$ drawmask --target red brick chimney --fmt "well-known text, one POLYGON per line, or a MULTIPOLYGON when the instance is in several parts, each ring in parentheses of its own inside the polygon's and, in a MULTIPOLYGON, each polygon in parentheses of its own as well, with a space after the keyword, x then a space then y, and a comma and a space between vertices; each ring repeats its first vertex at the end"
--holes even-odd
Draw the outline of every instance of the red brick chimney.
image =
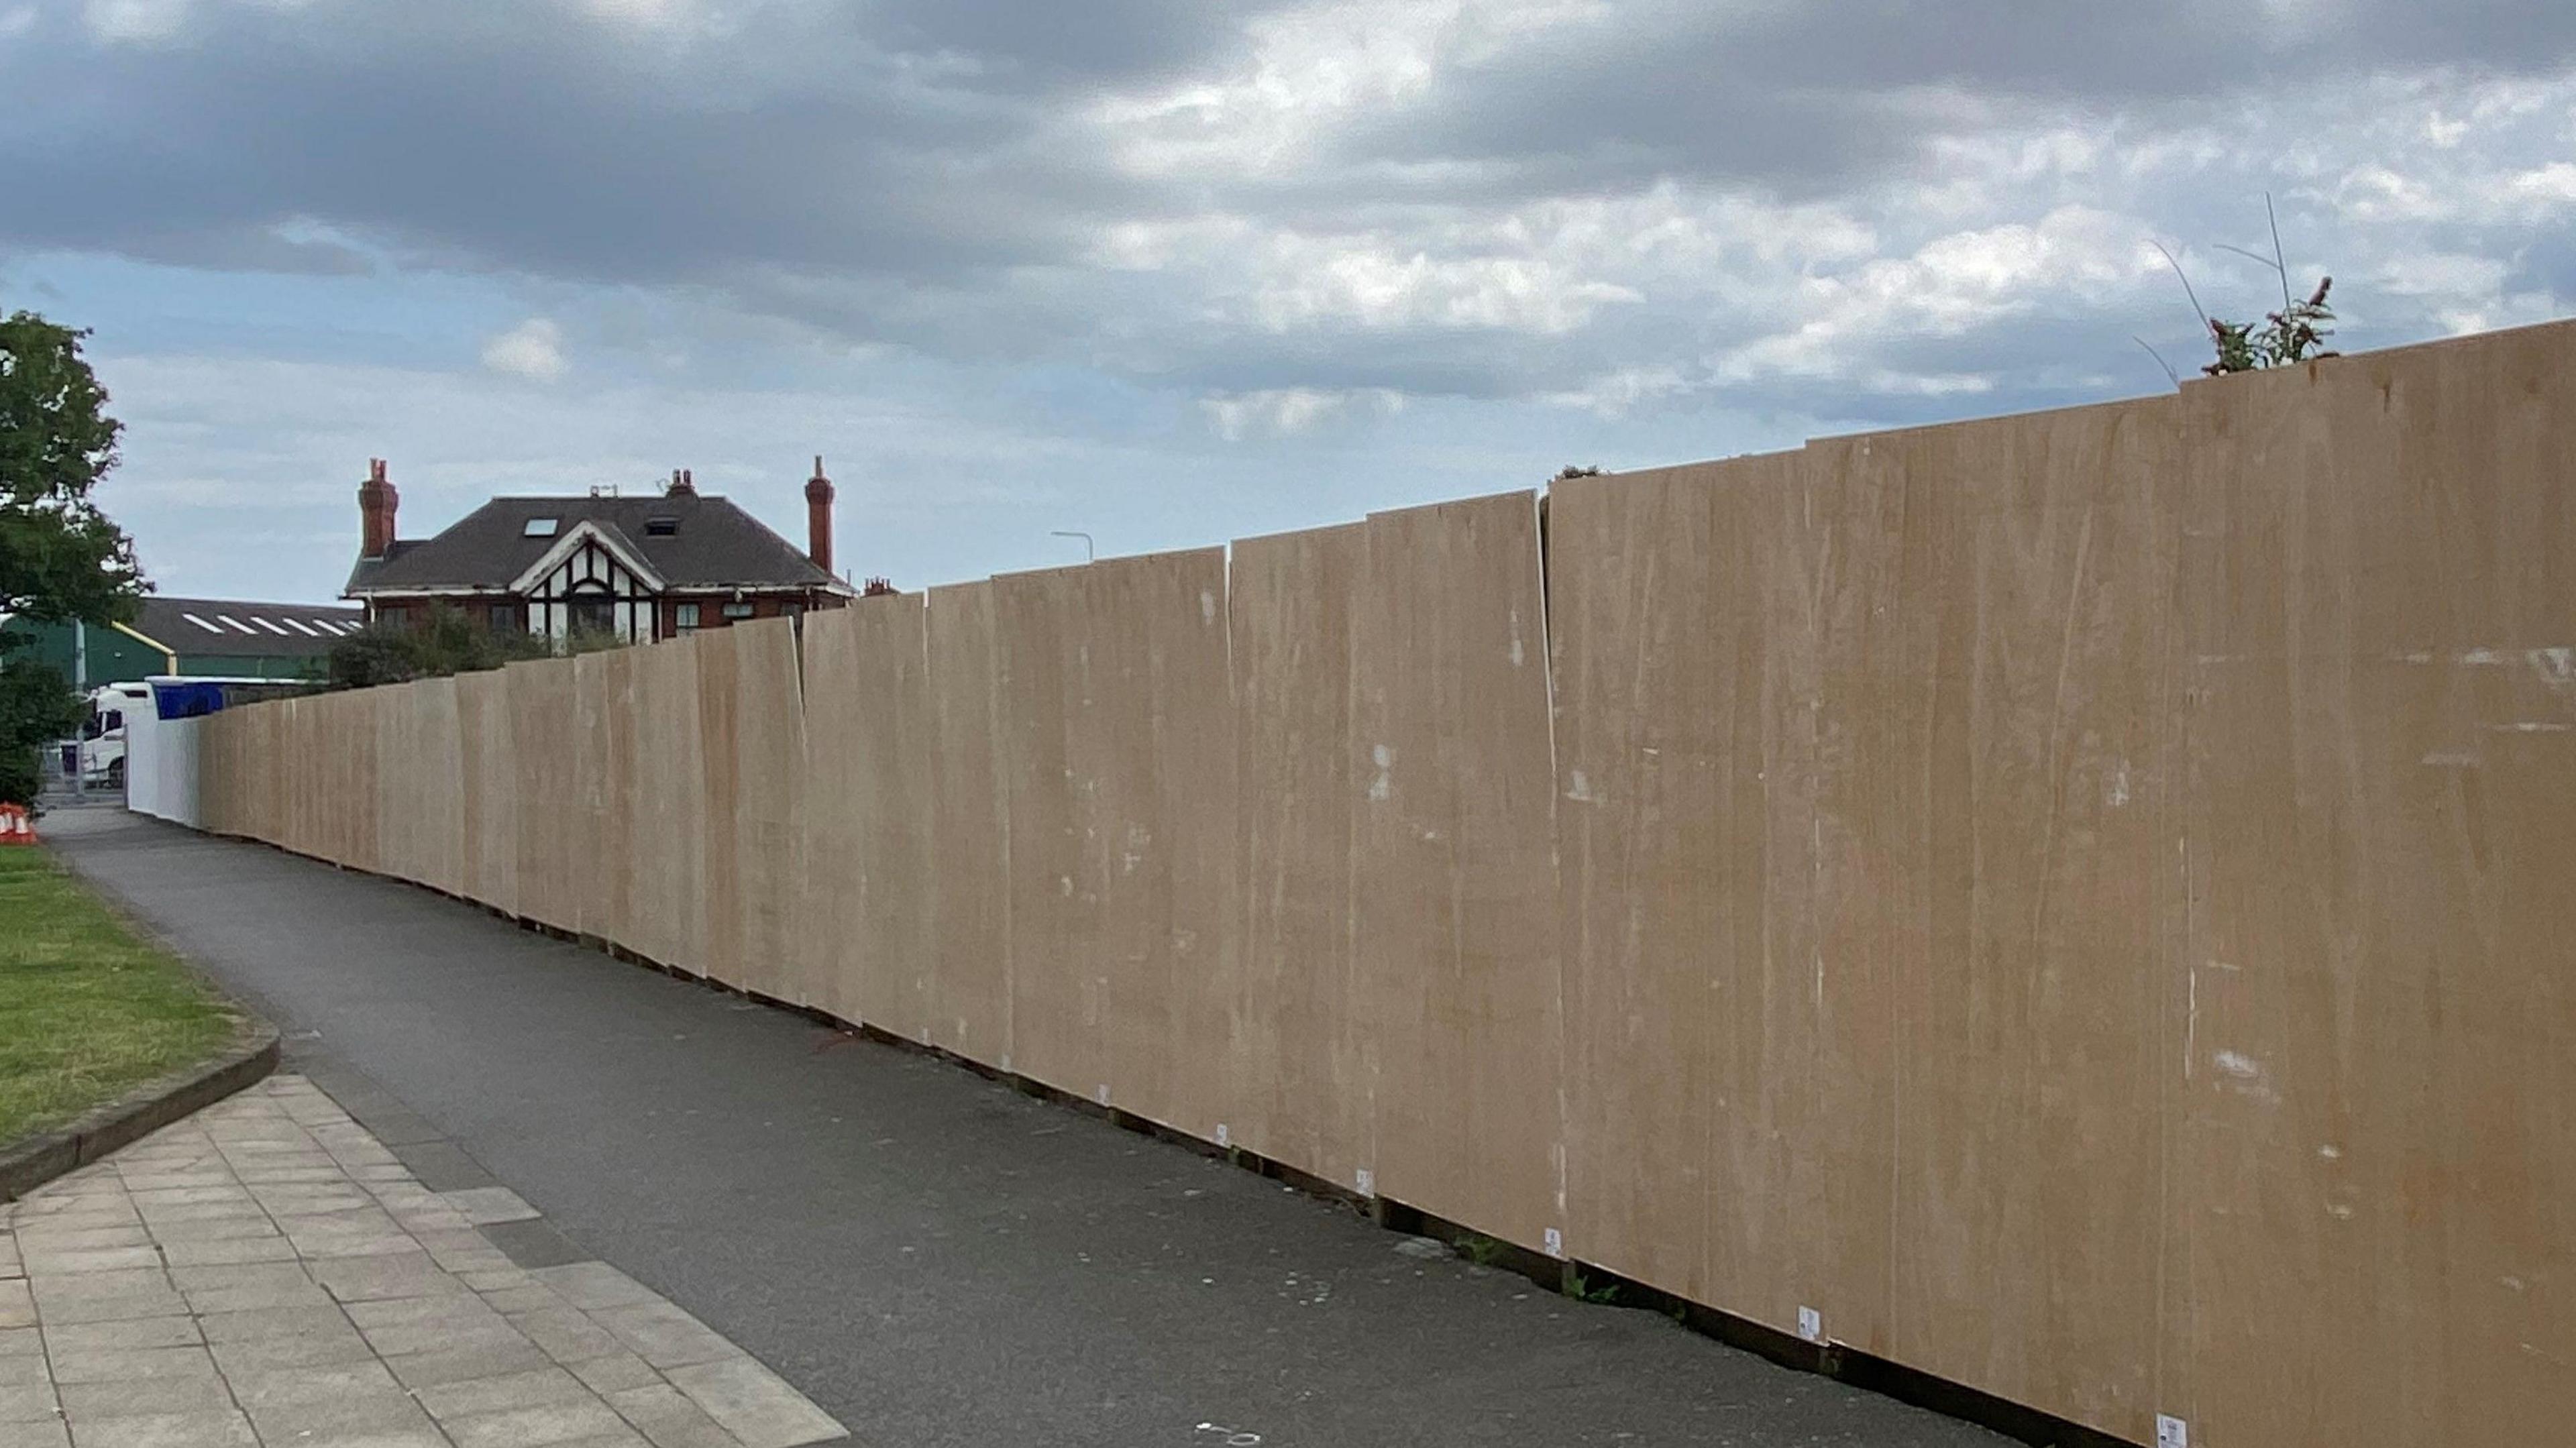
POLYGON ((697 497, 691 470, 681 469, 673 472, 671 481, 666 491, 666 496, 681 497, 697 497))
POLYGON ((823 471, 823 458, 818 455, 815 459, 813 476, 807 481, 804 491, 809 514, 809 558, 827 574, 833 573, 833 509, 836 493, 832 483, 823 471))
POLYGON ((369 476, 357 491, 362 520, 362 557, 372 559, 385 557, 395 539, 399 493, 387 478, 387 463, 381 459, 370 459, 369 476))

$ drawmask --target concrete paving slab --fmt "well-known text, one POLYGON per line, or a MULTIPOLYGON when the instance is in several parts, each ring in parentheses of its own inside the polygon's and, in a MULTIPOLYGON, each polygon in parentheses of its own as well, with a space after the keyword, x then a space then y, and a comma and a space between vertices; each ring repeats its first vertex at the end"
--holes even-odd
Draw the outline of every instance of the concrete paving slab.
POLYGON ((246 1419, 235 1409, 202 1412, 123 1416, 72 1425, 72 1448, 261 1448, 246 1419))
MULTIPOLYGON (((62 1180, 31 1215, 10 1214, 0 1240, 37 1263, 32 1278, 0 1280, 0 1306, 25 1322, 0 1328, 0 1446, 64 1437, 76 1448, 96 1441, 301 1448, 542 1448, 559 1443, 649 1444, 605 1397, 646 1387, 679 1396, 672 1379, 621 1344, 620 1331, 668 1364, 741 1357, 740 1350, 678 1307, 601 1263, 574 1264, 563 1275, 621 1315, 615 1332, 494 1251, 466 1252, 464 1215, 442 1201, 416 1214, 456 1261, 472 1261, 491 1299, 441 1264, 441 1257, 373 1205, 332 1213, 403 1241, 401 1252, 340 1257, 310 1207, 337 1198, 350 1179, 278 1189, 222 1183, 153 1187, 152 1209, 136 1225, 90 1226, 91 1204, 119 1199, 122 1180, 167 1179, 166 1162, 195 1155, 194 1141, 254 1140, 267 1152, 298 1151, 288 1132, 330 1142, 332 1161, 372 1162, 362 1131, 297 1076, 279 1076, 62 1180), (277 1261, 161 1264, 162 1232, 191 1233, 206 1225, 190 1213, 244 1203, 263 1225, 282 1223, 292 1255, 277 1261), (558 1367, 546 1347, 603 1363, 588 1377, 558 1367), (142 1252, 151 1264, 85 1263, 83 1253, 142 1252), (524 1333, 505 1305, 535 1329, 524 1333)), ((228 1146, 211 1172, 221 1177, 241 1155, 228 1146)), ((478 1206, 507 1213, 508 1203, 485 1197, 478 1206)))

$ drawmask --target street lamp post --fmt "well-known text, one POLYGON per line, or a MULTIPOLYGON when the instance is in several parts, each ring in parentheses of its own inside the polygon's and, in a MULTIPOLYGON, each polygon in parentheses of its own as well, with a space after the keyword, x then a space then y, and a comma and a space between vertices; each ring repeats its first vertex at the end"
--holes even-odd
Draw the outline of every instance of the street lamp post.
POLYGON ((1096 553, 1093 537, 1090 533, 1073 530, 1051 530, 1051 536, 1067 538, 1077 538, 1084 542, 1086 553, 1086 563, 1095 561, 1096 553))

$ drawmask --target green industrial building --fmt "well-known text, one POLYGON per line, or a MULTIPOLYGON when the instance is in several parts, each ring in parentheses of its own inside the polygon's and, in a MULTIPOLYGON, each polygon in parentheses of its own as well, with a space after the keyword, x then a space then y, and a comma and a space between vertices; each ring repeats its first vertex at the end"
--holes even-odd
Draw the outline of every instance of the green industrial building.
POLYGON ((175 676, 294 680, 319 677, 332 644, 364 627, 360 608, 183 598, 148 595, 133 623, 103 626, 10 620, 5 631, 26 644, 12 656, 50 663, 83 691, 110 683, 135 682, 153 676, 175 676))

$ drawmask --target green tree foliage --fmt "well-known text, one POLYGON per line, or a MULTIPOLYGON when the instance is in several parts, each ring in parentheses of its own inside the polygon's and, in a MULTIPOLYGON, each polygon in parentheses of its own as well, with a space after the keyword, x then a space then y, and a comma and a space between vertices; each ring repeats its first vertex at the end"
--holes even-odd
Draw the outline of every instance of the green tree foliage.
POLYGON ((77 731, 85 708, 59 670, 48 664, 12 660, 0 667, 0 740, 8 744, 0 753, 0 802, 33 804, 41 786, 41 750, 77 731))
POLYGON ((91 491, 116 463, 120 424, 104 412, 108 397, 80 352, 84 333, 21 310, 0 321, 0 611, 40 621, 83 619, 95 624, 129 620, 144 585, 128 537, 96 505, 91 491))
MULTIPOLYGON (((108 397, 80 352, 84 333, 21 310, 0 321, 0 612, 43 623, 77 619, 96 624, 130 620, 144 584, 127 535, 97 507, 91 492, 115 464, 120 424, 104 411, 108 397)), ((0 653, 0 802, 32 803, 41 778, 38 750, 77 728, 82 707, 58 670, 0 653)))
POLYGON ((371 627, 333 646, 326 660, 326 682, 334 689, 362 688, 495 669, 508 663, 546 657, 551 653, 546 641, 519 630, 493 631, 450 606, 438 605, 414 628, 371 627))
MULTIPOLYGON (((335 645, 327 656, 324 681, 333 689, 361 688, 496 669, 509 663, 552 657, 556 651, 550 640, 515 629, 494 631, 448 605, 435 605, 416 628, 370 628, 335 645)), ((580 633, 571 638, 566 651, 577 654, 625 646, 615 635, 580 633)))

